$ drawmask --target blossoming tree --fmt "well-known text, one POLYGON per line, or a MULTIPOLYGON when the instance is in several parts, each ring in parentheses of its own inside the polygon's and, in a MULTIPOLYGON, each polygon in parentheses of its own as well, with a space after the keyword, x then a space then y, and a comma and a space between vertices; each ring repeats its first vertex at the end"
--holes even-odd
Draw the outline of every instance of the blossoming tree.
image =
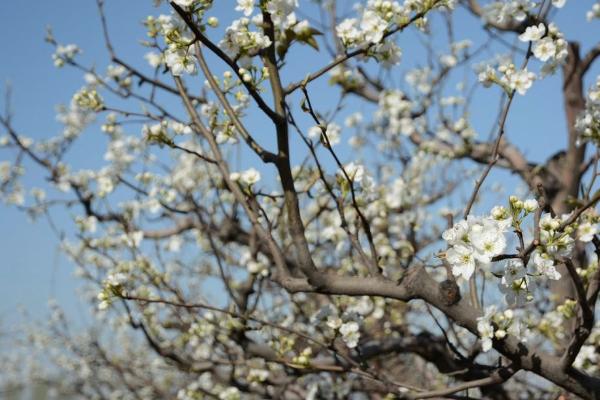
MULTIPOLYGON (((560 398, 600 399, 600 325, 594 321, 600 284, 597 192, 600 134, 600 80, 590 76, 600 45, 582 53, 579 43, 591 38, 568 38, 553 21, 567 0, 454 1, 450 0, 363 1, 352 8, 334 0, 227 0, 233 14, 225 23, 215 16, 213 0, 156 1, 158 15, 145 18, 147 60, 131 61, 115 51, 102 0, 97 2, 110 62, 106 74, 79 62, 77 45, 63 45, 49 32, 47 40, 55 48, 54 64, 81 70, 87 83, 58 114, 65 129, 58 136, 35 142, 20 133, 7 112, 0 118, 7 161, 0 162, 0 198, 33 216, 51 216, 57 207, 66 207, 73 218, 73 228, 54 224, 63 248, 75 264, 100 323, 87 333, 76 333, 58 308, 47 330, 30 334, 40 362, 33 375, 61 395, 95 399, 252 399, 275 398, 293 399, 560 398), (544 163, 536 163, 504 135, 514 102, 542 79, 562 78, 567 147, 544 163), (478 136, 470 118, 481 106, 470 101, 472 91, 492 86, 502 106, 489 139, 478 136), (84 131, 107 139, 103 165, 93 171, 70 166, 70 151, 84 131), (515 174, 527 190, 519 195, 505 188, 502 201, 490 206, 489 183, 499 169, 515 174), (21 183, 26 159, 48 179, 49 187, 26 190, 21 183), (468 17, 480 26, 484 42, 454 40, 454 33, 468 17), (408 34, 422 39, 422 53, 403 56, 398 40, 408 34), (338 104, 324 104, 315 86, 327 78, 338 104), (481 52, 493 44, 508 45, 507 53, 482 60, 481 52), (285 68, 292 64, 303 73, 297 77, 285 68), (415 65, 407 72, 403 64, 408 57, 415 65), (444 45, 432 39, 444 34, 444 45)), ((595 3, 581 19, 600 19, 600 3, 595 3)), ((4 385, 19 384, 4 377, 4 385)))

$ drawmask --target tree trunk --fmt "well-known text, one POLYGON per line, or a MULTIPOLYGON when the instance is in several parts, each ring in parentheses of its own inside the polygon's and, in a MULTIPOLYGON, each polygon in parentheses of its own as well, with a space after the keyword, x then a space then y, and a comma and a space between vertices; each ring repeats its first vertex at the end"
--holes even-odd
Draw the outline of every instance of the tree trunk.
MULTIPOLYGON (((546 167, 554 181, 547 184, 558 186, 552 190, 546 191, 549 195, 547 200, 556 214, 560 215, 572 211, 574 205, 569 203, 569 198, 577 198, 578 193, 581 182, 581 168, 584 162, 585 152, 585 144, 578 145, 577 140, 578 136, 575 127, 576 118, 585 109, 585 100, 583 86, 583 73, 578 42, 569 42, 568 47, 569 52, 567 61, 563 68, 563 93, 568 135, 568 142, 566 151, 549 162, 546 167)), ((561 280, 551 282, 551 290, 556 304, 562 304, 567 298, 575 299, 575 289, 565 265, 559 265, 559 271, 562 276, 561 280)), ((576 266, 582 266, 585 262, 585 250, 578 245, 573 254, 573 261, 576 266)), ((572 324, 567 325, 567 337, 571 333, 573 328, 572 324)))

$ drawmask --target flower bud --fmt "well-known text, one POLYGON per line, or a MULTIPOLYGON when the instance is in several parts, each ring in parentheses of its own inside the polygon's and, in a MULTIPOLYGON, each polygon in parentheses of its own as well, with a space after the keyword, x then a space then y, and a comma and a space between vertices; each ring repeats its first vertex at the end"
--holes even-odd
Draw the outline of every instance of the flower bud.
POLYGON ((217 18, 213 16, 208 18, 207 23, 210 27, 216 28, 218 26, 219 22, 218 18, 217 18))

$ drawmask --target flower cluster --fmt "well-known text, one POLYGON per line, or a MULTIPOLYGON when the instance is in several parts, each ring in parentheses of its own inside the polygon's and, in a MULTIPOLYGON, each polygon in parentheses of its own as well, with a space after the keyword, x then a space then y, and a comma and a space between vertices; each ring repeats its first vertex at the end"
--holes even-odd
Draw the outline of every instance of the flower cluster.
POLYGON ((54 65, 59 68, 64 66, 66 62, 67 63, 72 62, 74 58, 77 54, 81 53, 81 49, 77 45, 73 44, 70 44, 65 46, 61 45, 57 45, 55 52, 52 56, 54 61, 54 65))
POLYGON ((509 0, 507 1, 494 1, 488 4, 484 7, 483 14, 484 19, 491 22, 500 24, 513 21, 522 22, 530 15, 533 13, 533 9, 537 4, 530 0, 509 0))
POLYGON ((588 21, 592 21, 594 19, 600 19, 600 3, 596 2, 598 3, 593 4, 591 10, 586 13, 586 18, 588 21))
POLYGON ((394 24, 403 26, 408 20, 408 16, 411 11, 426 12, 425 6, 431 8, 437 3, 444 2, 430 2, 408 1, 402 6, 396 1, 369 0, 362 10, 360 18, 347 18, 336 26, 336 34, 346 48, 358 47, 366 45, 372 46, 369 50, 369 55, 381 62, 384 67, 389 67, 398 63, 401 55, 401 50, 396 44, 390 41, 383 41, 385 34, 394 24))
POLYGON ((462 220, 443 233, 442 237, 450 246, 446 253, 446 259, 452 267, 452 271, 455 276, 468 280, 474 272, 477 265, 484 266, 490 264, 493 257, 502 253, 506 247, 506 239, 504 233, 511 224, 511 219, 496 219, 492 217, 479 217, 469 216, 466 220, 462 220))
MULTIPOLYGON (((396 43, 389 41, 381 42, 383 35, 385 25, 379 25, 383 23, 374 13, 369 13, 368 25, 363 28, 370 30, 365 33, 356 28, 358 24, 355 19, 345 19, 336 29, 337 33, 345 46, 350 47, 358 46, 364 43, 376 43, 376 45, 371 47, 368 52, 368 55, 379 61, 384 68, 389 68, 399 63, 401 56, 401 50, 396 43)), ((362 28, 364 23, 361 23, 362 28)))
POLYGON ((341 139, 341 127, 334 122, 330 122, 324 127, 317 125, 310 128, 309 127, 308 134, 309 137, 315 139, 319 138, 324 145, 329 145, 333 146, 339 144, 341 139))
POLYGON ((254 256, 249 250, 244 250, 241 254, 239 260, 239 264, 245 266, 247 270, 250 274, 264 276, 268 275, 269 260, 263 254, 259 254, 254 256))
MULTIPOLYGON (((156 18, 151 16, 147 17, 144 23, 148 31, 148 36, 153 38, 160 35, 164 37, 167 47, 163 54, 149 53, 145 56, 151 66, 157 67, 163 63, 167 65, 171 72, 175 76, 180 76, 185 73, 190 74, 197 74, 196 60, 191 51, 192 37, 186 30, 185 26, 181 25, 173 17, 165 15, 161 15, 156 18)), ((192 5, 193 1, 182 1, 179 5, 186 7, 192 5)))
POLYGON ((340 168, 337 172, 337 179, 340 184, 344 189, 348 186, 348 182, 345 175, 353 182, 355 189, 360 189, 364 191, 369 191, 374 188, 375 183, 373 179, 366 171, 363 165, 352 162, 345 165, 343 172, 340 168))
POLYGON ((353 306, 349 307, 344 314, 340 317, 336 309, 332 306, 324 307, 311 318, 312 322, 324 322, 334 335, 340 334, 342 339, 350 349, 357 346, 360 339, 360 325, 358 321, 361 315, 365 315, 371 312, 373 308, 372 306, 365 309, 359 302, 353 306))
POLYGON ((357 346, 360 338, 359 326, 357 322, 351 321, 342 324, 339 328, 339 331, 342 336, 342 338, 348 347, 353 348, 357 346))
POLYGON ((524 33, 519 36, 519 40, 526 42, 533 42, 533 53, 536 58, 545 63, 548 62, 544 66, 542 70, 543 75, 554 72, 557 66, 564 62, 568 54, 567 43, 562 34, 554 23, 550 23, 547 27, 542 23, 527 27, 524 33))
POLYGON ((493 84, 499 84, 506 92, 511 93, 513 90, 517 92, 521 95, 525 95, 528 89, 532 86, 533 82, 536 78, 535 74, 527 70, 527 68, 517 70, 513 62, 499 65, 498 70, 501 74, 499 78, 494 69, 488 65, 478 76, 479 80, 485 87, 489 87, 493 84))
POLYGON ((539 223, 540 233, 540 241, 541 241, 539 249, 543 250, 545 254, 553 258, 568 256, 573 249, 574 244, 574 240, 571 235, 573 228, 568 226, 564 229, 559 229, 568 216, 569 215, 564 215, 561 217, 553 217, 549 214, 544 214, 541 218, 539 223))
POLYGON ((525 305, 525 302, 532 299, 532 292, 534 287, 534 283, 528 275, 525 267, 523 263, 520 259, 511 259, 506 264, 505 271, 500 283, 500 290, 505 296, 506 304, 520 306, 525 305))
POLYGON ((389 11, 385 12, 378 12, 374 6, 375 1, 370 0, 361 17, 360 21, 356 18, 348 18, 342 21, 336 28, 336 34, 344 46, 348 48, 360 46, 369 43, 377 43, 381 41, 385 32, 394 16, 401 8, 397 2, 392 3, 388 1, 389 7, 389 11))
POLYGON ((589 91, 586 101, 586 108, 578 117, 576 121, 576 128, 579 133, 581 141, 590 141, 600 146, 600 76, 598 76, 595 83, 589 91))
POLYGON ((185 73, 190 74, 196 74, 197 70, 194 56, 189 54, 188 50, 180 49, 173 49, 166 52, 165 58, 165 62, 171 71, 174 76, 180 76, 185 73))
POLYGON ((103 283, 103 290, 97 295, 97 299, 101 302, 97 305, 99 310, 104 310, 108 308, 111 304, 114 296, 122 294, 127 294, 124 286, 128 279, 126 274, 121 273, 111 273, 106 278, 103 283))
MULTIPOLYGON (((298 0, 269 0, 266 5, 266 10, 269 14, 275 26, 280 28, 285 29, 292 26, 296 24, 297 22, 296 16, 294 12, 298 5, 298 0)), ((308 23, 306 20, 304 24, 308 23)))
POLYGON ((260 181, 261 177, 260 172, 253 168, 248 169, 242 172, 235 172, 231 173, 229 178, 233 181, 237 182, 246 187, 251 187, 255 184, 260 181))
POLYGON ((512 310, 508 309, 503 312, 499 312, 496 307, 493 305, 486 308, 484 316, 477 318, 477 330, 481 339, 482 349, 485 353, 492 348, 493 340, 502 340, 509 334, 517 337, 521 337, 521 325, 512 310))
POLYGON ((272 44, 268 36, 258 31, 254 31, 250 30, 251 20, 244 17, 234 21, 227 29, 219 45, 229 56, 242 58, 239 64, 246 65, 250 65, 249 58, 257 55, 259 51, 268 47, 272 44))
POLYGON ((404 93, 399 90, 384 91, 380 94, 378 103, 379 107, 375 114, 376 120, 383 126, 386 133, 395 136, 399 134, 407 136, 415 132, 415 121, 411 114, 413 106, 412 102, 408 100, 404 93))
POLYGON ((73 96, 73 102, 78 106, 83 109, 95 111, 103 110, 104 104, 102 99, 95 89, 91 89, 83 88, 73 96))
POLYGON ((83 108, 78 105, 76 100, 73 100, 68 107, 63 105, 58 106, 56 119, 64 126, 63 137, 68 140, 72 140, 78 137, 88 125, 92 123, 95 118, 95 114, 92 110, 83 108))

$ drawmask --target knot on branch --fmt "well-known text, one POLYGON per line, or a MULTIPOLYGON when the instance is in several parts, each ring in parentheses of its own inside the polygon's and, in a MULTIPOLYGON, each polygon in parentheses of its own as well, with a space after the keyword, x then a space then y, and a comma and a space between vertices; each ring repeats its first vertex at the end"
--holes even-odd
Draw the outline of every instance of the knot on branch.
POLYGON ((459 302, 461 298, 460 290, 458 286, 454 280, 447 279, 439 284, 439 290, 440 298, 444 305, 451 306, 459 302))

